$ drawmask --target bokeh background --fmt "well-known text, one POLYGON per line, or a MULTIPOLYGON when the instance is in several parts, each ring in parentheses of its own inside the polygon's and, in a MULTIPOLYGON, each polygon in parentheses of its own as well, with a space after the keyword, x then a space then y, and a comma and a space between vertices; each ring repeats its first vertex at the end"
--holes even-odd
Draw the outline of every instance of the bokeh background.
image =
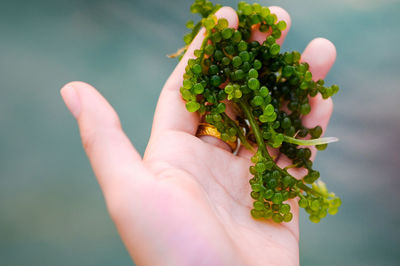
MULTIPOLYGON (((181 47, 186 21, 194 17, 188 12, 191 0, 96 0, 35 0, 0 0, 0 265, 133 265, 106 211, 101 193, 82 149, 76 124, 62 102, 59 91, 63 84, 72 80, 84 80, 96 86, 119 112, 126 133, 142 154, 149 137, 154 109, 162 85, 176 64, 175 60, 167 59, 166 55, 181 47)), ((280 5, 291 13, 293 24, 282 50, 303 50, 309 41, 316 37, 326 37, 335 43, 338 53, 337 61, 327 78, 328 84, 337 83, 341 86, 340 94, 334 96, 335 108, 327 135, 340 137, 341 142, 330 145, 328 150, 319 154, 316 163, 329 187, 342 197, 343 206, 336 216, 327 218, 317 225, 310 223, 302 212, 300 249, 302 265, 400 265, 400 192, 400 178, 398 167, 400 163, 400 66, 400 18, 400 2, 396 0, 294 0, 268 1, 261 0, 262 5, 280 5)), ((219 0, 221 4, 236 6, 238 1, 219 0)))

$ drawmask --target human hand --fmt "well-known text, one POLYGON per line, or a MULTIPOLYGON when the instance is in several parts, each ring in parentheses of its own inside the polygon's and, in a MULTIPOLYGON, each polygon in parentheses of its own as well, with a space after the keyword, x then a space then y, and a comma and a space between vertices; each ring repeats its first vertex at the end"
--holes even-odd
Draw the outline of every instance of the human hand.
MULTIPOLYGON (((66 104, 78 122, 83 144, 96 176, 103 191, 109 212, 129 253, 138 265, 299 265, 298 242, 299 235, 298 224, 298 203, 290 202, 294 216, 290 223, 277 224, 271 221, 254 220, 249 213, 253 202, 250 197, 249 170, 251 152, 241 147, 237 155, 233 155, 223 141, 207 136, 199 138, 195 136, 199 122, 199 115, 187 111, 179 91, 182 84, 184 70, 188 59, 193 56, 193 51, 201 46, 204 31, 200 31, 183 58, 167 81, 161 93, 155 114, 151 137, 143 158, 136 151, 122 130, 117 114, 102 96, 91 86, 81 82, 72 82, 64 86, 61 93, 66 104)), ((309 63, 314 80, 323 79, 334 62, 336 55, 335 47, 328 40, 318 38, 309 44, 302 55, 302 60, 309 63)), ((310 100, 312 112, 303 118, 303 125, 310 127, 320 125, 325 131, 333 106, 331 100, 324 100, 318 95, 310 100)), ((235 10, 225 7, 216 12, 217 17, 226 17, 231 27, 237 27, 238 19, 235 10)), ((282 43, 290 27, 290 17, 282 8, 272 7, 271 12, 277 14, 279 20, 285 20, 288 26, 278 43, 282 43)), ((262 33, 253 31, 252 38, 261 42, 267 37, 262 33)), ((290 162, 283 156, 279 156, 278 165, 283 166, 290 162)), ((301 172, 292 174, 301 176, 301 172)))

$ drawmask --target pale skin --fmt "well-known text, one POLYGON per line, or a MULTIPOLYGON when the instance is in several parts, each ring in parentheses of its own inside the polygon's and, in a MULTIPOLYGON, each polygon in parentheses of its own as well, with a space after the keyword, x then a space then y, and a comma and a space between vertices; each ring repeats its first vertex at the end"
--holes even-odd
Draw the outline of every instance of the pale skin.
MULTIPOLYGON (((77 120, 81 134, 82 142, 104 195, 109 212, 129 253, 137 265, 299 265, 299 247, 298 208, 296 202, 290 202, 294 216, 290 223, 277 224, 268 220, 254 220, 250 215, 252 200, 249 195, 250 187, 248 182, 251 177, 249 171, 251 152, 241 147, 237 155, 233 155, 229 147, 223 142, 213 137, 196 137, 196 132, 199 122, 199 115, 187 112, 179 91, 183 78, 184 69, 188 59, 193 57, 193 51, 200 47, 204 35, 201 31, 162 89, 155 114, 150 141, 142 159, 122 130, 118 116, 108 102, 91 86, 82 82, 70 82, 62 88, 61 93, 66 105, 77 120)), ((302 55, 302 61, 308 62, 315 81, 324 78, 335 61, 336 53, 334 45, 326 39, 318 38, 309 43, 302 55)), ((311 113, 303 118, 303 123, 308 127, 320 125, 325 131, 333 108, 332 101, 317 96, 311 99, 311 113)), ((228 19, 230 27, 237 28, 238 19, 233 9, 225 7, 219 10, 216 15, 228 19)), ((278 7, 271 7, 271 12, 278 15, 279 20, 285 20, 288 26, 278 43, 282 44, 291 24, 290 18, 286 11, 278 7)), ((267 36, 259 32, 253 32, 253 39, 262 42, 267 36)), ((290 163, 284 156, 280 156, 278 162, 281 167, 290 163)), ((294 176, 301 177, 302 171, 291 171, 294 176)))

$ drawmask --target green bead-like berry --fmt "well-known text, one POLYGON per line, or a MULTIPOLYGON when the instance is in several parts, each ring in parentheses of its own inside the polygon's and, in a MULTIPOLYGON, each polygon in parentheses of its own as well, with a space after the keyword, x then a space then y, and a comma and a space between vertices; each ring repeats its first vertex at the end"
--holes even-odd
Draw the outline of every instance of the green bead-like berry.
POLYGON ((315 215, 311 215, 309 218, 311 222, 312 221, 314 223, 319 223, 320 222, 320 218, 319 217, 315 215))
POLYGON ((221 34, 224 39, 227 39, 231 38, 233 34, 233 30, 230 28, 225 28, 221 33, 221 34))
POLYGON ((300 199, 298 203, 301 208, 306 208, 308 205, 308 201, 305 199, 300 199))
POLYGON ((284 215, 283 220, 285 222, 290 222, 292 220, 293 216, 293 214, 292 213, 288 213, 284 215))
POLYGON ((264 100, 262 96, 256 96, 253 98, 253 102, 255 106, 259 106, 263 104, 264 102, 264 100))
POLYGON ((193 90, 195 94, 202 94, 204 92, 204 88, 202 84, 200 83, 198 83, 193 86, 193 90))
POLYGON ((281 31, 285 30, 287 26, 285 21, 281 20, 283 21, 279 21, 277 25, 278 29, 281 31))
POLYGON ((248 85, 248 87, 252 90, 258 90, 260 85, 259 80, 255 78, 250 78, 247 85, 248 85))
POLYGON ((282 214, 288 214, 290 212, 290 208, 291 209, 289 204, 283 204, 282 206, 281 204, 280 211, 282 214))
POLYGON ((271 189, 268 189, 265 193, 264 195, 265 199, 271 199, 273 197, 274 193, 275 192, 271 189))
POLYGON ((280 46, 277 44, 273 44, 270 48, 270 53, 273 55, 277 55, 280 51, 280 46))
POLYGON ((257 59, 255 61, 254 59, 253 65, 254 69, 258 70, 261 69, 262 65, 261 61, 257 59))
POLYGON ((261 201, 255 201, 253 205, 256 210, 262 210, 266 207, 264 207, 264 203, 261 201))
POLYGON ((186 105, 187 110, 190 112, 195 112, 200 108, 200 104, 197 102, 187 102, 186 105))
POLYGON ((242 63, 242 61, 241 57, 238 56, 234 56, 236 57, 233 57, 232 61, 232 65, 235 67, 239 67, 242 63))
POLYGON ((215 75, 211 77, 211 84, 216 87, 219 87, 217 86, 221 85, 222 81, 220 76, 216 75, 215 75))
POLYGON ((276 192, 272 198, 272 202, 275 204, 279 204, 282 203, 283 200, 282 193, 278 192, 277 193, 276 192))
POLYGON ((248 73, 249 78, 258 78, 258 73, 256 69, 250 69, 248 73))
POLYGON ((193 72, 196 74, 200 74, 202 71, 202 67, 200 66, 202 65, 196 64, 192 67, 193 72))
POLYGON ((250 60, 250 55, 247 51, 243 51, 239 53, 239 55, 243 62, 246 62, 250 60))
POLYGON ((278 223, 282 222, 284 218, 283 217, 283 216, 278 213, 274 213, 276 214, 273 214, 272 218, 274 222, 278 223))
POLYGON ((242 41, 239 42, 238 47, 238 51, 246 51, 248 46, 247 42, 246 42, 242 40, 242 41))

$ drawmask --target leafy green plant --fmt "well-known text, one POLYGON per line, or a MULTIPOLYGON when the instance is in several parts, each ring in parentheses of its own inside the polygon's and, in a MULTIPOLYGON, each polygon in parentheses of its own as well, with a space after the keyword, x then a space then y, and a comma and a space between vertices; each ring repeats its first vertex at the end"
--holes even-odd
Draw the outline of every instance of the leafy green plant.
POLYGON ((183 37, 186 45, 173 56, 183 55, 202 26, 206 32, 201 48, 194 52, 195 58, 189 60, 180 91, 189 112, 199 112, 206 122, 216 127, 224 141, 235 141, 238 137, 242 146, 254 151, 252 143, 258 147, 250 161, 254 164, 249 170, 253 177, 250 181, 254 203, 251 215, 255 218, 268 218, 278 223, 291 221, 293 216, 289 204, 285 203, 289 199, 298 199, 298 203, 310 216, 310 220, 317 223, 328 214, 335 215, 341 203, 340 198, 328 191, 324 183, 319 181, 320 173, 313 168, 310 149, 304 146, 314 145, 320 150, 326 149, 327 143, 338 140, 334 138, 320 138, 322 131, 321 127, 308 128, 303 125, 301 118, 312 110, 308 99, 320 93, 325 100, 339 91, 338 85, 325 86, 323 80, 314 82, 307 63, 300 62, 300 53, 296 51, 280 53, 280 45, 276 43, 287 24, 278 20, 276 15, 271 13, 269 8, 257 4, 239 3, 237 11, 239 26, 237 30, 228 27, 228 22, 225 18, 218 19, 214 14, 222 6, 213 4, 207 0, 196 0, 191 7, 191 12, 200 14, 202 18, 197 24, 190 20, 186 25, 192 31, 183 37), (279 167, 268 151, 267 146, 277 149, 292 160, 292 165, 285 168, 279 167), (249 41, 253 25, 258 25, 260 32, 270 32, 269 37, 261 44, 255 41, 249 41), (307 174, 298 180, 287 171, 290 167, 307 169, 307 174), (226 114, 226 104, 232 104, 237 112, 237 116, 234 120, 226 114))

